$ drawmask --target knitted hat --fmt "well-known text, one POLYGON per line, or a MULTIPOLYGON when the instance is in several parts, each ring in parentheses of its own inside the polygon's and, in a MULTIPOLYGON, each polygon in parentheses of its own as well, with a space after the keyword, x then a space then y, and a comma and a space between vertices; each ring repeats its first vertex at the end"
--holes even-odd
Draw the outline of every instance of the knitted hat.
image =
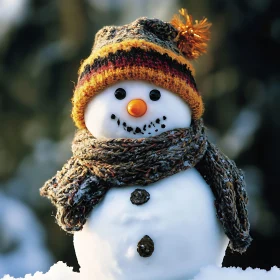
POLYGON ((193 119, 198 119, 202 116, 204 109, 202 98, 198 91, 193 75, 193 70, 190 60, 195 59, 205 52, 209 38, 209 29, 211 25, 206 19, 193 23, 192 17, 188 15, 186 10, 182 9, 179 13, 184 17, 185 23, 176 14, 170 23, 155 19, 140 18, 129 24, 122 26, 108 26, 103 28, 96 34, 93 48, 89 57, 83 61, 78 72, 79 77, 72 100, 73 105, 72 116, 75 123, 78 128, 85 128, 84 115, 84 111, 87 104, 91 98, 107 87, 122 80, 144 80, 169 90, 178 95, 186 101, 191 109, 193 119))

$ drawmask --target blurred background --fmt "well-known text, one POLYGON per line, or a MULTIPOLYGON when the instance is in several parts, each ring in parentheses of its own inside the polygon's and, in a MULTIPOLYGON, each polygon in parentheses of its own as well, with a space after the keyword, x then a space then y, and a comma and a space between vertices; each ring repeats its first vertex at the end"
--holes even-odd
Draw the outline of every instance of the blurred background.
POLYGON ((212 23, 212 37, 207 54, 195 62, 197 84, 203 96, 206 107, 204 118, 212 140, 245 171, 250 202, 249 213, 254 241, 246 253, 242 255, 227 252, 223 265, 230 266, 269 268, 275 265, 280 266, 280 201, 279 171, 280 81, 279 65, 280 33, 280 15, 276 0, 200 0, 176 1, 156 0, 152 1, 128 0, 0 0, 0 214, 0 278, 7 273, 17 277, 40 270, 46 272, 52 264, 61 259, 77 271, 79 267, 76 259, 71 236, 62 231, 55 223, 55 210, 48 200, 39 196, 39 187, 56 172, 71 155, 71 141, 76 130, 70 117, 72 92, 77 78, 77 71, 81 60, 89 55, 96 31, 105 25, 120 25, 128 23, 141 16, 154 17, 168 21, 182 7, 187 8, 196 20, 206 16, 212 23))

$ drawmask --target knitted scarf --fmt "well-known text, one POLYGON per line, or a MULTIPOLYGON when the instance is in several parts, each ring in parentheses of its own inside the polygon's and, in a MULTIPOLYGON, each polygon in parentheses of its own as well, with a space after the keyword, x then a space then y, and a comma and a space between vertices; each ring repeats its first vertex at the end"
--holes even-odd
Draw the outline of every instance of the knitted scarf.
POLYGON ((209 185, 215 197, 215 203, 217 214, 226 234, 230 240, 229 246, 233 251, 244 252, 250 244, 249 225, 246 206, 248 202, 243 174, 241 170, 237 168, 234 162, 228 158, 207 140, 202 120, 194 120, 190 128, 176 129, 165 132, 157 136, 138 139, 123 138, 113 139, 95 139, 87 129, 78 130, 72 144, 73 155, 63 167, 53 178, 47 181, 40 191, 42 196, 48 197, 57 208, 56 218, 59 225, 68 232, 78 231, 82 229, 90 212, 102 199, 110 188, 134 185, 147 185, 184 170, 195 167, 209 185))

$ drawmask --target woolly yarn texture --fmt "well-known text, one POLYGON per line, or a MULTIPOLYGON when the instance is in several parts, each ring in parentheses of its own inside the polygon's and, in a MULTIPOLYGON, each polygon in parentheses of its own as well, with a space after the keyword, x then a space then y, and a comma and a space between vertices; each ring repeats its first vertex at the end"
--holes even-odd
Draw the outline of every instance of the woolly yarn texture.
POLYGON ((94 44, 90 56, 84 60, 79 69, 79 77, 72 100, 73 105, 72 116, 75 123, 78 128, 85 128, 84 117, 84 111, 87 104, 91 98, 109 86, 123 80, 144 80, 169 90, 177 94, 188 103, 192 111, 192 115, 193 119, 198 119, 202 116, 204 109, 202 98, 197 88, 193 75, 193 70, 190 60, 196 58, 206 51, 207 42, 209 38, 209 29, 210 25, 206 19, 200 22, 192 23, 192 18, 185 14, 186 12, 182 9, 181 14, 186 18, 186 23, 181 22, 180 18, 176 17, 170 23, 155 19, 140 18, 129 24, 122 26, 107 26, 103 28, 96 34, 94 44))
POLYGON ((57 208, 57 222, 65 230, 71 232, 78 231, 82 229, 90 212, 102 199, 110 188, 132 185, 147 185, 186 169, 196 167, 213 191, 215 198, 215 204, 217 211, 217 215, 230 241, 230 249, 243 253, 250 244, 249 225, 246 206, 248 201, 243 173, 236 166, 234 162, 229 159, 207 140, 202 120, 193 121, 192 127, 185 129, 177 129, 165 132, 157 136, 137 139, 124 138, 101 140, 94 137, 85 129, 77 132, 72 145, 73 156, 56 175, 41 188, 41 195, 48 197, 57 208))

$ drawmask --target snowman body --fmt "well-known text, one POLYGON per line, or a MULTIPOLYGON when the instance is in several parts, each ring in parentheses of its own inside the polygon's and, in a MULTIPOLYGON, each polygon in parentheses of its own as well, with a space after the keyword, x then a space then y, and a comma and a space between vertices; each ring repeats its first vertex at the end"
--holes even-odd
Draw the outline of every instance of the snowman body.
MULTIPOLYGON (((191 168, 146 186, 130 186, 109 189, 104 198, 92 211, 82 231, 74 233, 74 244, 83 279, 114 280, 181 280, 193 277, 201 267, 209 265, 221 265, 228 240, 217 219, 213 195, 210 188, 195 168, 191 168), (138 253, 137 248, 139 241, 146 235, 150 237, 154 244, 154 252, 148 257, 143 257, 138 253), (132 204, 130 197, 137 188, 148 192, 150 199, 141 205, 132 204)), ((143 138, 156 135, 168 130, 191 126, 191 111, 187 104, 178 96, 169 91, 143 81, 124 81, 107 88, 92 99, 85 110, 85 122, 88 129, 96 138, 143 138)))
POLYGON ((209 187, 197 171, 192 168, 152 184, 144 188, 150 195, 149 201, 142 205, 133 205, 130 200, 131 193, 140 186, 134 186, 122 188, 116 188, 109 190, 104 199, 92 212, 83 230, 74 234, 74 244, 82 275, 87 275, 88 279, 109 280, 178 280, 189 279, 197 274, 200 268, 209 265, 221 265, 228 241, 218 222, 214 205, 214 198, 209 187), (143 258, 137 253, 137 244, 147 234, 153 241, 155 246, 153 254, 149 257, 143 258))

